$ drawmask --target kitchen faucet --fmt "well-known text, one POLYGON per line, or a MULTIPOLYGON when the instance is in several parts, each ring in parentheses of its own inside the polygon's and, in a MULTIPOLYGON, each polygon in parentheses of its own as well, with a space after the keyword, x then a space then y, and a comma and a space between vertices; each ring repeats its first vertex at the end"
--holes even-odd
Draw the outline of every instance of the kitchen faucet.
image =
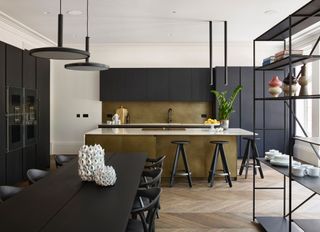
POLYGON ((168 110, 167 121, 168 123, 172 123, 172 115, 173 111, 170 107, 168 110))

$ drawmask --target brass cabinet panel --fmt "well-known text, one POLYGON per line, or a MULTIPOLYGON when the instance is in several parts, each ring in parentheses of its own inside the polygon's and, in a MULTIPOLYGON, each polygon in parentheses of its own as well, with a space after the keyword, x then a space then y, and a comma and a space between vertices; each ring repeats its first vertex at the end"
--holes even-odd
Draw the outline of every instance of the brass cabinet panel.
MULTIPOLYGON (((86 135, 86 145, 100 144, 108 152, 145 152, 150 157, 157 157, 163 155, 167 156, 164 163, 164 171, 163 176, 169 178, 171 171, 176 150, 176 145, 171 143, 171 141, 178 140, 186 140, 190 141, 190 144, 184 146, 187 154, 190 167, 193 177, 207 177, 209 172, 215 145, 209 143, 210 141, 219 140, 229 141, 229 143, 224 145, 224 147, 231 176, 235 178, 237 177, 237 136, 126 136, 86 135)), ((180 159, 179 162, 178 170, 183 170, 182 159, 180 159)), ((218 165, 218 169, 222 168, 220 159, 218 165)))

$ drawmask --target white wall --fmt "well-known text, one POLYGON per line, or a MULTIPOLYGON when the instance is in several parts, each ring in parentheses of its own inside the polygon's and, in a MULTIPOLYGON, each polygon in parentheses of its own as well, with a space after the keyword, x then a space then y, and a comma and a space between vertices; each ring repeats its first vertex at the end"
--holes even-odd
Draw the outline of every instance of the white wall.
MULTIPOLYGON (((99 72, 80 72, 65 70, 63 66, 69 62, 57 61, 52 61, 52 84, 51 88, 52 94, 51 98, 52 102, 51 114, 52 122, 51 128, 52 134, 51 140, 52 144, 52 153, 76 153, 83 142, 83 134, 87 131, 96 128, 101 121, 101 103, 99 100, 99 72), (88 113, 90 118, 76 118, 76 113, 88 113)), ((104 45, 91 45, 91 61, 104 63, 110 65, 111 68, 126 67, 208 67, 209 59, 208 44, 106 44, 104 45)), ((252 66, 252 42, 238 42, 229 44, 228 53, 228 65, 233 66, 252 66)), ((215 42, 213 50, 213 62, 214 66, 223 65, 223 44, 215 42)), ((264 57, 274 53, 280 49, 273 46, 262 46, 257 59, 260 62, 264 57)), ((74 47, 82 48, 82 45, 67 45, 74 47)))

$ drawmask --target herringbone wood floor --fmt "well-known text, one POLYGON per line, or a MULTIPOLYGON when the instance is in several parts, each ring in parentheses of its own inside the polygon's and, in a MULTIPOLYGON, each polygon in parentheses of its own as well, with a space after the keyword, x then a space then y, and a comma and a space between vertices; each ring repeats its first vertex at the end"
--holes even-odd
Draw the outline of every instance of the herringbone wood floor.
MULTIPOLYGON (((161 197, 161 202, 160 219, 156 219, 156 232, 244 232, 263 231, 259 226, 251 222, 252 218, 252 175, 247 180, 242 177, 238 177, 238 180, 233 182, 233 187, 229 188, 227 184, 222 180, 218 180, 213 188, 208 188, 205 180, 194 180, 194 186, 190 189, 185 178, 180 177, 173 188, 168 188, 168 180, 163 180, 163 191, 161 197)), ((282 202, 283 190, 258 190, 257 195, 257 215, 276 216, 281 216, 283 206, 282 202)), ((316 196, 294 214, 295 218, 320 218, 320 197, 316 196)), ((257 185, 261 187, 264 186, 283 186, 283 176, 272 170, 264 166, 265 179, 258 178, 257 185)), ((294 206, 297 205, 313 193, 293 181, 294 206)))

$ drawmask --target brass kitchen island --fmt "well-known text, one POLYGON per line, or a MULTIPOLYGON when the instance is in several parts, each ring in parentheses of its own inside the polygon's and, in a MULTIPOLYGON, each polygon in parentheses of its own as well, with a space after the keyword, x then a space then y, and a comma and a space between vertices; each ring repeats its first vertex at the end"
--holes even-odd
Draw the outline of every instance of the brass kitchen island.
MULTIPOLYGON (((214 140, 224 140, 230 142, 224 146, 230 171, 233 178, 237 178, 237 137, 242 136, 252 136, 253 132, 238 128, 230 128, 222 132, 216 132, 208 128, 172 128, 168 127, 160 128, 149 128, 101 128, 90 131, 85 134, 85 144, 90 145, 99 144, 104 148, 106 152, 143 152, 147 153, 149 157, 157 157, 165 154, 167 157, 164 164, 164 177, 169 177, 173 162, 176 146, 170 142, 176 140, 187 140, 191 143, 185 147, 187 154, 191 171, 193 177, 207 177, 211 165, 214 146, 208 142, 214 140)), ((217 167, 220 168, 220 160, 217 167)))

